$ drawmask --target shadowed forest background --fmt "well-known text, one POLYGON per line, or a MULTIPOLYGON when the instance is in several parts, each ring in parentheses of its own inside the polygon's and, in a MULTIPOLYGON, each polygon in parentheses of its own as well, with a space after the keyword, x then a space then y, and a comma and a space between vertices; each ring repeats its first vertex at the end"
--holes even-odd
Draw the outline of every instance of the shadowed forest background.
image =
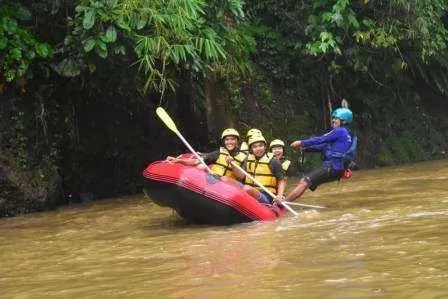
MULTIPOLYGON (((161 105, 168 111, 182 133, 197 151, 216 150, 221 130, 232 125, 243 135, 252 127, 260 128, 268 139, 279 138, 287 142, 322 133, 329 129, 330 109, 338 107, 342 99, 347 99, 355 116, 352 129, 360 138, 356 161, 359 169, 444 158, 448 147, 447 93, 448 87, 448 0, 375 0, 245 1, 157 0, 3 1, 0 5, 0 215, 14 215, 66 203, 141 192, 143 180, 140 172, 151 161, 163 158, 168 154, 186 152, 186 148, 155 116, 155 108, 161 105)), ((299 154, 287 149, 298 173, 321 163, 319 155, 308 155, 302 168, 297 162, 299 154)))

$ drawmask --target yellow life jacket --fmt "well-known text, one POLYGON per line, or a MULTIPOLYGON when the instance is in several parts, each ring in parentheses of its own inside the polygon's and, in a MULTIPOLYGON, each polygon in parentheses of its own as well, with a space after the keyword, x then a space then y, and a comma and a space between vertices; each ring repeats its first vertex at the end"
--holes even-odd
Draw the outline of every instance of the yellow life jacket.
POLYGON ((249 152, 249 148, 247 143, 243 141, 240 146, 240 151, 246 154, 246 156, 249 152))
MULTIPOLYGON (((256 180, 275 195, 277 192, 277 180, 269 167, 269 163, 274 156, 272 153, 266 153, 264 156, 257 160, 253 154, 249 154, 247 159, 246 166, 246 171, 256 180)), ((261 188, 250 179, 246 175, 245 180, 245 184, 252 186, 262 191, 264 190, 261 188)))
POLYGON ((290 166, 291 162, 291 161, 286 159, 282 159, 280 160, 283 171, 284 169, 285 175, 288 170, 290 166))
MULTIPOLYGON (((212 172, 220 176, 226 176, 230 177, 235 178, 233 171, 230 164, 226 161, 226 157, 230 155, 230 154, 226 148, 222 147, 220 149, 220 153, 217 160, 210 166, 212 172)), ((243 152, 238 152, 233 158, 235 159, 234 163, 240 167, 246 156, 243 152)))

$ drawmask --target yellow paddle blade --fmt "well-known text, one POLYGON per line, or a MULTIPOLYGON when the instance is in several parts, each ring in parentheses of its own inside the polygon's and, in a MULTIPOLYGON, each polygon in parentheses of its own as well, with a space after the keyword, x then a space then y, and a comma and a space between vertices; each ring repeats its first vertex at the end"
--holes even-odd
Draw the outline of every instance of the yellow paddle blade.
POLYGON ((167 113, 162 107, 158 107, 156 110, 156 113, 158 116, 164 123, 168 128, 178 135, 180 134, 175 124, 171 118, 167 113))

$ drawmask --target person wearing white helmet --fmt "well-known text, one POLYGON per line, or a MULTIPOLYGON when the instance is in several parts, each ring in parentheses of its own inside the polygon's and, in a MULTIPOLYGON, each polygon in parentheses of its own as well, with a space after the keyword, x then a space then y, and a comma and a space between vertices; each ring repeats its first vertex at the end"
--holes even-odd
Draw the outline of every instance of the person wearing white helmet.
POLYGON ((288 181, 288 177, 290 174, 290 169, 291 161, 286 158, 285 155, 285 144, 282 140, 278 139, 273 139, 270 143, 269 147, 270 151, 274 156, 276 158, 280 161, 283 170, 285 175, 284 179, 285 181, 285 185, 286 187, 288 181))
MULTIPOLYGON (((262 135, 262 133, 260 130, 255 128, 252 128, 248 130, 246 136, 246 140, 248 141, 251 136, 262 135)), ((246 141, 243 141, 240 146, 240 151, 246 154, 250 153, 249 152, 249 147, 246 141)))
POLYGON ((281 163, 283 171, 284 169, 285 175, 288 175, 290 169, 291 161, 286 158, 285 155, 285 144, 282 140, 278 139, 273 139, 275 140, 272 140, 269 146, 270 151, 281 163))
POLYGON ((310 138, 302 140, 298 140, 291 143, 291 147, 296 148, 301 148, 306 151, 319 151, 324 153, 325 157, 321 167, 305 174, 296 187, 285 198, 286 201, 293 201, 300 197, 308 188, 313 191, 321 184, 328 182, 339 180, 344 173, 348 161, 353 158, 353 153, 357 144, 356 137, 352 134, 347 125, 351 123, 353 119, 353 114, 351 110, 347 108, 337 108, 332 115, 332 130, 324 135, 310 138))
MULTIPOLYGON (((237 130, 230 128, 226 128, 221 135, 221 146, 218 150, 208 153, 201 154, 206 165, 210 165, 210 168, 214 174, 224 177, 228 177, 235 178, 232 167, 227 160, 227 156, 231 156, 236 164, 240 166, 246 157, 244 153, 240 152, 238 145, 240 136, 237 130)), ((166 161, 173 163, 179 163, 190 166, 196 166, 202 168, 198 159, 194 157, 190 158, 186 158, 167 156, 166 161)))
MULTIPOLYGON (((242 168, 253 177, 256 181, 262 185, 277 197, 282 199, 286 186, 285 175, 280 162, 272 153, 267 153, 267 146, 265 138, 261 135, 254 135, 249 138, 248 145, 251 152, 243 163, 242 168)), ((243 190, 260 202, 264 204, 270 204, 273 202, 273 198, 256 183, 246 176, 242 171, 235 169, 235 174, 240 180, 244 180, 243 190)))

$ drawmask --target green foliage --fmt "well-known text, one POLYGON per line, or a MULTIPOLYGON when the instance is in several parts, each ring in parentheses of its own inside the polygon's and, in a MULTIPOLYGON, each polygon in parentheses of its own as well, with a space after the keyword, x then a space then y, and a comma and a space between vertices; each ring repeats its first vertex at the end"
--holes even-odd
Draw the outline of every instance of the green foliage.
POLYGON ((375 68, 375 60, 389 58, 384 62, 388 67, 399 66, 398 71, 406 69, 410 62, 405 54, 409 48, 414 49, 412 53, 424 63, 436 57, 447 48, 448 33, 441 18, 446 18, 447 10, 447 1, 443 0, 383 1, 314 0, 300 3, 294 1, 270 2, 258 2, 253 4, 253 14, 259 16, 258 20, 263 25, 272 26, 280 35, 285 37, 284 42, 278 49, 289 48, 291 52, 299 54, 305 59, 326 57, 327 68, 338 74, 341 69, 339 65, 363 72, 372 72, 375 68), (294 48, 290 46, 289 40, 294 41, 294 48), (402 62, 396 64, 397 59, 402 62))
MULTIPOLYGON (((342 98, 347 97, 356 114, 355 122, 369 138, 364 139, 367 145, 373 145, 399 128, 402 133, 411 132, 413 136, 419 136, 423 124, 419 116, 424 114, 425 101, 432 97, 438 98, 440 94, 426 94, 425 86, 446 95, 448 88, 447 32, 444 24, 447 20, 447 0, 433 1, 356 1, 318 0, 312 1, 250 1, 248 6, 252 8, 250 12, 254 17, 255 30, 258 44, 257 54, 254 58, 258 71, 262 72, 268 83, 275 86, 274 93, 277 105, 288 106, 292 101, 298 115, 303 112, 308 116, 307 121, 312 122, 316 129, 325 129, 325 124, 321 119, 323 115, 328 115, 327 106, 330 101, 334 108, 342 98), (419 93, 424 103, 414 103, 413 98, 419 93), (284 89, 293 93, 283 97, 278 96, 284 89), (407 126, 408 121, 412 123, 412 127, 407 126)), ((415 147, 401 140, 398 145, 391 142, 384 145, 379 156, 383 164, 426 159, 433 151, 425 141, 420 139, 415 147)), ((372 153, 376 151, 374 146, 359 153, 370 166, 378 162, 372 153)), ((438 123, 427 126, 436 128, 438 123)))
POLYGON ((360 29, 365 24, 369 24, 369 19, 366 19, 361 22, 357 21, 359 17, 356 13, 348 0, 339 0, 335 1, 313 1, 313 4, 310 8, 310 14, 305 29, 306 34, 311 38, 306 42, 305 46, 309 54, 316 56, 323 54, 332 54, 342 55, 341 49, 344 45, 344 41, 351 33, 360 29))
POLYGON ((397 50, 412 43, 419 51, 420 55, 423 60, 446 48, 447 42, 447 31, 440 19, 446 12, 446 1, 438 0, 390 1, 387 6, 381 1, 373 1, 363 4, 346 0, 330 1, 313 1, 307 26, 305 30, 311 39, 306 46, 312 55, 335 53, 340 55, 343 48, 366 45, 375 48, 389 48, 393 50, 397 50))
POLYGON ((379 154, 379 165, 385 165, 400 164, 425 160, 428 158, 428 155, 418 142, 408 134, 405 134, 390 138, 381 146, 379 154))
POLYGON ((228 80, 224 83, 226 83, 226 88, 229 95, 229 99, 231 104, 232 109, 236 110, 240 109, 244 101, 244 96, 242 92, 241 87, 239 83, 231 80, 228 80))
MULTIPOLYGON (((123 20, 121 9, 122 1, 101 1, 88 0, 80 2, 75 8, 75 14, 74 19, 70 24, 72 28, 72 32, 64 38, 63 51, 68 55, 55 66, 55 70, 61 75, 67 77, 74 77, 79 75, 88 65, 87 61, 83 59, 84 56, 93 53, 102 58, 106 58, 112 55, 125 55, 126 41, 119 38, 119 33, 125 36, 130 32, 130 28, 123 20)), ((93 71, 95 67, 90 67, 89 70, 93 71)))
POLYGON ((392 153, 391 150, 385 147, 381 147, 379 154, 378 161, 379 165, 382 166, 393 165, 394 163, 394 158, 392 153))
MULTIPOLYGON (((243 20, 242 1, 235 0, 224 3, 217 1, 206 2, 202 0, 172 0, 168 1, 112 0, 107 1, 91 0, 82 0, 76 7, 72 35, 66 38, 65 47, 68 54, 78 51, 84 54, 94 53, 103 59, 113 55, 125 55, 130 48, 135 55, 134 60, 139 69, 147 78, 143 88, 154 90, 163 95, 167 89, 175 90, 174 74, 182 69, 206 75, 210 72, 225 75, 235 74, 249 69, 248 56, 249 51, 254 48, 254 40, 239 27, 243 20)), ((67 76, 77 76, 86 65, 79 60, 79 55, 71 55, 60 62, 56 69, 61 74, 67 76)))
POLYGON ((31 15, 30 11, 21 5, 16 3, 11 3, 7 2, 0 5, 0 63, 1 75, 0 80, 9 83, 16 79, 24 76, 27 72, 32 61, 39 59, 52 59, 52 49, 49 44, 39 41, 31 31, 23 26, 31 19, 31 15))
POLYGON ((271 103, 273 99, 272 89, 269 84, 265 81, 261 81, 257 86, 257 87, 259 91, 260 100, 265 103, 271 103))

